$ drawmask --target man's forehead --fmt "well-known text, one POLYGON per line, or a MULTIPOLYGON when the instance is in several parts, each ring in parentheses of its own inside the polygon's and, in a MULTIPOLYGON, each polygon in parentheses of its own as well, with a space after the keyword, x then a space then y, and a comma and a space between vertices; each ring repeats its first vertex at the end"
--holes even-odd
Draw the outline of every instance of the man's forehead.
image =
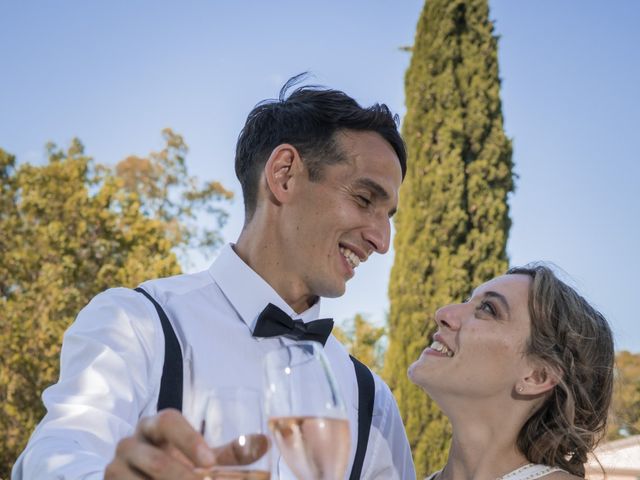
POLYGON ((374 130, 348 130, 344 129, 338 131, 334 134, 333 139, 338 145, 346 156, 357 156, 362 153, 362 150, 367 150, 369 146, 372 149, 379 150, 383 149, 387 150, 394 155, 399 166, 400 162, 397 153, 389 141, 381 134, 374 130))
POLYGON ((390 198, 397 197, 398 191, 402 181, 402 168, 398 157, 391 144, 378 133, 374 131, 341 131, 336 134, 340 143, 338 147, 343 161, 341 163, 343 167, 350 167, 343 172, 346 176, 351 176, 350 183, 362 187, 367 188, 381 197, 390 198))

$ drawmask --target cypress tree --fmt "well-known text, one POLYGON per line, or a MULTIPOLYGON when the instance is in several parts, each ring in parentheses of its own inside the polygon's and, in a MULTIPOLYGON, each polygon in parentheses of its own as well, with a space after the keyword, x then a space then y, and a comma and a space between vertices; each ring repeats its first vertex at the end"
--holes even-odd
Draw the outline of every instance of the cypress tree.
POLYGON ((465 299, 474 287, 505 271, 508 265, 506 245, 510 225, 507 196, 513 189, 511 141, 504 134, 497 57, 497 38, 493 33, 487 0, 427 0, 418 23, 411 61, 405 79, 407 113, 402 127, 409 154, 408 171, 401 192, 399 212, 395 220, 395 259, 390 281, 389 347, 386 356, 384 374, 398 401, 405 423, 419 478, 441 467, 445 461, 450 438, 450 427, 435 404, 406 377, 407 368, 430 342, 435 329, 434 314, 438 307, 465 299))

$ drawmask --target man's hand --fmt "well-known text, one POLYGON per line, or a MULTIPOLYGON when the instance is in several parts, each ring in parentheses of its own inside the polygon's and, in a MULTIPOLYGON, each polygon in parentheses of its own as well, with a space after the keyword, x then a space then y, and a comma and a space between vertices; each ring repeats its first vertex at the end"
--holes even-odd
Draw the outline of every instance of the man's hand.
POLYGON ((213 449, 216 465, 224 466, 237 465, 249 465, 255 462, 268 452, 270 444, 268 437, 262 434, 252 434, 243 436, 241 442, 239 438, 222 446, 217 447, 213 449))
POLYGON ((213 449, 209 448, 200 434, 196 432, 182 415, 176 410, 168 409, 160 412, 154 416, 145 418, 140 421, 133 436, 125 438, 119 442, 114 460, 105 469, 105 480, 116 479, 148 479, 168 480, 170 479, 199 480, 203 477, 194 473, 195 468, 204 469, 219 465, 248 465, 262 457, 269 450, 269 441, 266 436, 259 434, 247 435, 242 443, 235 441, 213 449))
POLYGON ((151 417, 143 418, 139 423, 133 436, 122 439, 118 444, 115 457, 105 470, 105 480, 114 479, 175 479, 196 480, 200 478, 194 472, 194 467, 206 468, 215 465, 215 454, 207 445, 201 435, 197 433, 183 416, 177 410, 166 409, 151 417))

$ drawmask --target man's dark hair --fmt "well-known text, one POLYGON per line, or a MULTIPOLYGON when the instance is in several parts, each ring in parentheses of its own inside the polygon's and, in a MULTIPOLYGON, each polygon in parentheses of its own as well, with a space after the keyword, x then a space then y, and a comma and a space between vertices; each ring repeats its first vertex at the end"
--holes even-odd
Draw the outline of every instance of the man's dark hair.
POLYGON ((279 145, 287 143, 295 147, 303 159, 312 181, 321 180, 324 166, 348 161, 336 141, 336 133, 344 130, 369 131, 378 133, 391 145, 399 159, 403 180, 406 172, 406 152, 404 143, 398 131, 398 116, 392 114, 386 104, 376 104, 364 109, 353 99, 341 91, 310 85, 299 87, 287 96, 287 91, 306 77, 304 72, 288 80, 282 88, 278 100, 267 100, 260 103, 251 111, 239 136, 236 149, 235 170, 242 187, 245 206, 246 223, 250 220, 256 208, 259 179, 267 160, 274 149, 279 145))

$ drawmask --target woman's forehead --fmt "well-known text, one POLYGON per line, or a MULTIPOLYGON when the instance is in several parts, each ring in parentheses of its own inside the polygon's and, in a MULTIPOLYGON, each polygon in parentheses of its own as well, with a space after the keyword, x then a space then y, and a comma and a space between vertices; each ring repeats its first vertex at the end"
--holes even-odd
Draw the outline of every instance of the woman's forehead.
POLYGON ((507 274, 495 278, 481 285, 474 290, 473 295, 483 295, 487 292, 495 292, 500 294, 505 297, 512 309, 520 305, 526 307, 528 303, 530 285, 532 280, 530 276, 525 274, 507 274))

